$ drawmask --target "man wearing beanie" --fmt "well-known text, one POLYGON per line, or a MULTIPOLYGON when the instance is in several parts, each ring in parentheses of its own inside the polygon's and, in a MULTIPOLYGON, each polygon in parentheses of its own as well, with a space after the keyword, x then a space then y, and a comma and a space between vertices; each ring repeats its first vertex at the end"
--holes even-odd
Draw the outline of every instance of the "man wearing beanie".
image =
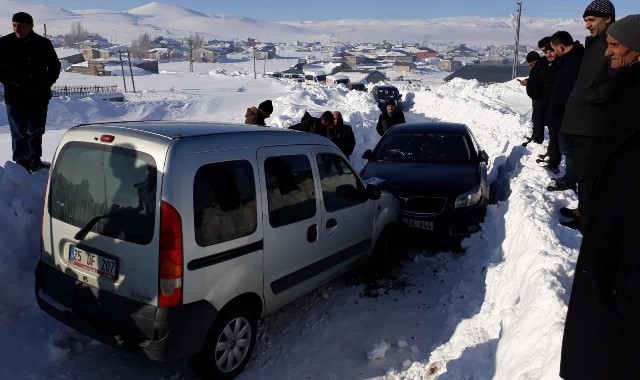
POLYGON ((396 102, 393 99, 387 100, 386 111, 381 113, 378 120, 376 127, 377 132, 381 137, 388 130, 392 128, 394 125, 404 123, 406 122, 404 115, 402 111, 396 109, 396 102))
POLYGON ((588 195, 587 180, 591 171, 591 161, 597 154, 599 139, 605 134, 607 126, 607 113, 608 99, 610 94, 609 84, 616 71, 610 68, 608 60, 604 53, 607 47, 606 34, 607 29, 615 20, 615 7, 609 0, 595 0, 588 5, 583 14, 586 28, 590 33, 585 42, 585 50, 577 81, 566 104, 565 112, 560 130, 560 139, 573 146, 573 170, 578 188, 578 209, 561 208, 560 212, 564 216, 573 219, 561 224, 576 229, 580 228, 580 223, 583 201, 588 195))
POLYGON ((640 219, 635 217, 640 211, 637 195, 640 184, 640 106, 640 14, 623 17, 608 28, 606 56, 610 59, 611 67, 620 70, 618 76, 611 82, 606 135, 600 141, 597 155, 590 178, 590 189, 583 213, 583 238, 576 266, 566 319, 561 353, 560 376, 565 379, 637 379, 640 375, 640 278, 640 262, 638 254, 640 243, 640 219))
POLYGON ((247 109, 245 116, 245 124, 250 124, 255 125, 266 126, 265 119, 269 117, 273 111, 273 106, 271 100, 266 100, 261 103, 257 107, 253 106, 247 109))
POLYGON ((43 168, 47 168, 51 165, 41 161, 42 151, 42 139, 45 129, 49 101, 51 97, 51 86, 55 83, 59 76, 61 65, 51 42, 47 39, 33 32, 33 19, 27 12, 17 12, 12 19, 13 33, 0 38, 0 81, 5 87, 5 101, 11 134, 13 154, 12 159, 31 173, 43 168))

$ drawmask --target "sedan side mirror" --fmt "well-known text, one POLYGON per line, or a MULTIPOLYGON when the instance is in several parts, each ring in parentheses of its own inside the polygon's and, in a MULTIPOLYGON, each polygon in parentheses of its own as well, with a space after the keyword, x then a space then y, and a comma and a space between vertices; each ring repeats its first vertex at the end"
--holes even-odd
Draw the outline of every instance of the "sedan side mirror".
POLYGON ((368 149, 363 153, 362 158, 368 160, 372 160, 372 150, 370 149, 368 149))
POLYGON ((489 157, 487 153, 483 150, 482 150, 480 151, 479 152, 479 161, 481 162, 488 163, 489 159, 489 157))

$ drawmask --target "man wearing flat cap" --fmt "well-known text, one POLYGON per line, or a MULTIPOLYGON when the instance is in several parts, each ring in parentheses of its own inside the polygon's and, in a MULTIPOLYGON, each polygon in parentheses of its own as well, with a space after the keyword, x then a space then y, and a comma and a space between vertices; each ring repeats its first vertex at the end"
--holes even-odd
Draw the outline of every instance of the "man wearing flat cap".
POLYGON ((640 186, 640 64, 640 14, 623 17, 608 28, 606 56, 610 59, 611 67, 621 70, 610 86, 609 115, 606 124, 607 134, 602 138, 589 183, 590 188, 583 218, 583 238, 576 266, 564 330, 560 368, 560 376, 565 379, 636 379, 640 377, 640 243, 640 204, 637 199, 640 186))
POLYGON ((573 146, 572 158, 567 161, 574 166, 566 169, 575 175, 575 181, 577 185, 578 209, 561 208, 561 214, 572 219, 561 224, 576 229, 581 229, 581 218, 583 199, 588 196, 586 183, 591 170, 592 160, 596 155, 600 138, 605 134, 607 126, 607 113, 608 99, 610 94, 609 84, 616 71, 609 67, 608 59, 604 55, 607 45, 607 36, 606 31, 615 20, 615 6, 608 0, 595 0, 588 5, 583 14, 586 29, 591 33, 586 39, 584 46, 584 54, 577 79, 566 104, 560 131, 561 146, 573 146))
POLYGON ((42 136, 45 132, 48 104, 51 97, 51 86, 55 83, 59 76, 61 65, 51 42, 33 31, 33 19, 27 12, 17 12, 12 19, 13 33, 0 38, 0 82, 4 85, 5 93, 5 101, 11 134, 13 154, 11 159, 32 173, 50 165, 41 161, 42 151, 42 136))

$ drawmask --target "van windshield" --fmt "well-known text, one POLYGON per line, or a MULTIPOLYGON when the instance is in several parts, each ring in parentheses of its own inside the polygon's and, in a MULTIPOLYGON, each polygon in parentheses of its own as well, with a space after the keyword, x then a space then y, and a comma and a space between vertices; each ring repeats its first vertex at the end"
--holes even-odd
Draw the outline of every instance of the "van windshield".
POLYGON ((92 232, 138 244, 148 244, 153 238, 156 207, 157 172, 154 159, 148 154, 125 148, 78 142, 74 142, 63 147, 58 156, 52 173, 49 197, 49 212, 53 218, 80 228, 97 216, 109 214, 111 217, 101 219, 91 228, 92 232))

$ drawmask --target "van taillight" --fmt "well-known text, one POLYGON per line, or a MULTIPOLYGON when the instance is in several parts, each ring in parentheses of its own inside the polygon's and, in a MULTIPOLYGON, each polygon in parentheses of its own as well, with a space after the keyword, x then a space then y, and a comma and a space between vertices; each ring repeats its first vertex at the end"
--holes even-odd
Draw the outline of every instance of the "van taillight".
POLYGON ((161 204, 160 227, 159 273, 159 281, 158 288, 159 292, 158 303, 158 307, 167 307, 176 306, 182 304, 183 258, 183 243, 181 217, 175 208, 162 200, 161 204))

